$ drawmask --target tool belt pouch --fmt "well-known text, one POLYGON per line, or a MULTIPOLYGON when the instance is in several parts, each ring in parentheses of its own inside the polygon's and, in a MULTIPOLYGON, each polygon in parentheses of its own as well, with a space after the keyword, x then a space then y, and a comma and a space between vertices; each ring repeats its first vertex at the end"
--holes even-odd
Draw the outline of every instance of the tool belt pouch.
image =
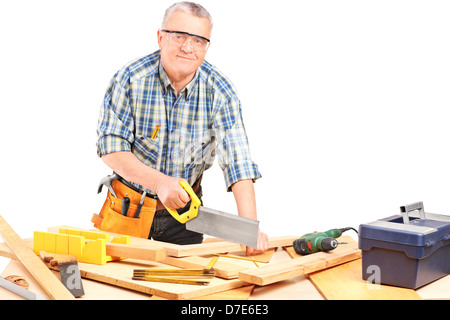
POLYGON ((157 200, 147 197, 146 198, 140 212, 139 218, 134 218, 142 194, 139 193, 129 188, 117 180, 114 180, 112 185, 117 197, 112 196, 110 192, 108 192, 106 199, 99 214, 94 214, 91 220, 94 224, 94 227, 103 231, 143 238, 148 238, 152 224, 156 209, 157 200), (130 199, 130 205, 128 211, 127 216, 121 215, 122 198, 126 196, 130 199))

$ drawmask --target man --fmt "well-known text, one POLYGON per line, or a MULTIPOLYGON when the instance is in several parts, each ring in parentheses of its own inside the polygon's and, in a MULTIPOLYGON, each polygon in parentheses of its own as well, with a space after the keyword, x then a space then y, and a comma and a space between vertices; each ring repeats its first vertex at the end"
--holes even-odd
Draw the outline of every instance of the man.
MULTIPOLYGON (((106 93, 99 120, 97 150, 103 161, 115 172, 122 177, 121 181, 136 190, 146 191, 149 196, 157 197, 158 202, 149 237, 158 240, 183 244, 200 243, 203 239, 202 235, 186 230, 184 226, 171 217, 164 208, 183 210, 191 199, 179 184, 179 180, 186 180, 201 197, 201 179, 203 172, 211 166, 216 154, 224 174, 227 190, 233 192, 240 216, 256 219, 257 215, 253 182, 261 176, 256 165, 251 160, 240 108, 240 102, 230 81, 213 66, 204 60, 210 41, 212 22, 210 15, 202 6, 189 2, 179 2, 167 9, 160 29, 157 34, 159 51, 131 62, 115 74, 106 93)), ((267 235, 259 231, 257 250, 266 250, 268 244, 267 235)), ((247 248, 247 254, 256 253, 255 248, 247 248)))

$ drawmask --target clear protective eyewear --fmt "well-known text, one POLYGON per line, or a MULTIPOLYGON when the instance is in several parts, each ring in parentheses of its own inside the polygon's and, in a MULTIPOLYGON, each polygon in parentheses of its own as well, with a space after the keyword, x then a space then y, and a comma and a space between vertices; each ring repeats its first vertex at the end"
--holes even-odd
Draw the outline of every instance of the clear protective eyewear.
POLYGON ((208 48, 210 43, 210 39, 194 34, 189 33, 187 32, 179 31, 175 31, 163 29, 160 30, 167 33, 168 33, 170 41, 178 45, 183 46, 185 45, 187 41, 189 41, 194 51, 206 51, 208 48))

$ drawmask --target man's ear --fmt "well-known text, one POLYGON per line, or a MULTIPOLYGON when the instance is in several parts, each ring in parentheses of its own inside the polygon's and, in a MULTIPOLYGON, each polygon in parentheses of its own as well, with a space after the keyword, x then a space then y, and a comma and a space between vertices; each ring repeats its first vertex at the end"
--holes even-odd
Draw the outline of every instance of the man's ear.
POLYGON ((161 44, 163 35, 163 31, 162 33, 161 29, 158 29, 157 34, 157 39, 159 48, 161 51, 161 44))

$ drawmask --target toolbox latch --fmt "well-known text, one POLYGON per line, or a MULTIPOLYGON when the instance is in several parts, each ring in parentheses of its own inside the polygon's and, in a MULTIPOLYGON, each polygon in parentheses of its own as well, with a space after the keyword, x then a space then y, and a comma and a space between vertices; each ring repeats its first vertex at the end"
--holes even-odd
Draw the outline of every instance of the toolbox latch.
POLYGON ((409 224, 409 213, 413 211, 419 211, 419 215, 420 219, 425 219, 425 214, 424 209, 423 202, 417 202, 415 203, 403 206, 400 207, 400 211, 402 215, 404 224, 409 224))

